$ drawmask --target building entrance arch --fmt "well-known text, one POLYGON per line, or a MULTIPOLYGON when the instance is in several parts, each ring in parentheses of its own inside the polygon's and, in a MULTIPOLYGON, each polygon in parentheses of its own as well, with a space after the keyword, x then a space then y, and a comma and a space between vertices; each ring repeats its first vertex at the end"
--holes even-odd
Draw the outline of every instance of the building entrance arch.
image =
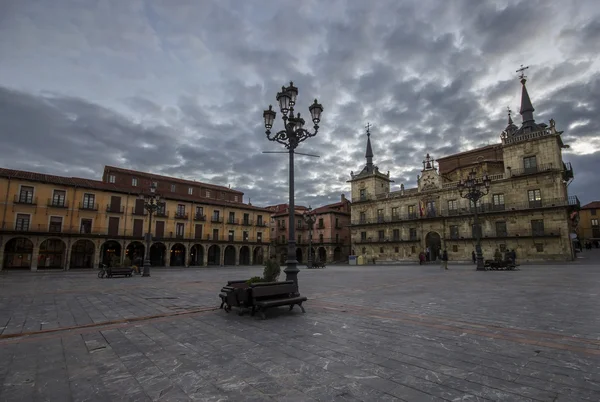
POLYGON ((105 242, 101 247, 102 253, 102 264, 109 266, 116 265, 120 263, 121 249, 121 244, 114 240, 110 240, 105 242))
POLYGON ((220 265, 220 247, 217 245, 213 245, 208 248, 207 255, 207 265, 220 265))
POLYGON ((427 234, 425 239, 426 247, 429 251, 428 255, 429 257, 429 261, 433 261, 437 260, 440 256, 441 252, 441 238, 439 233, 433 231, 428 233, 427 234))
POLYGON ((262 247, 258 246, 256 247, 255 248, 253 254, 253 264, 258 265, 262 265, 263 263, 263 251, 262 247))
POLYGON ((38 268, 63 268, 65 262, 66 252, 66 244, 60 239, 53 238, 45 240, 41 243, 39 252, 38 263, 38 268))
POLYGON ((325 248, 323 247, 319 247, 318 252, 318 261, 322 263, 326 263, 327 261, 327 253, 325 248))
POLYGON ((204 248, 203 246, 199 244, 195 244, 195 245, 191 247, 189 265, 192 266, 202 266, 204 262, 204 248))
POLYGON ((236 251, 234 246, 229 245, 225 247, 224 256, 224 265, 229 266, 235 265, 236 255, 236 251))
POLYGON ((150 260, 151 266, 161 266, 159 267, 165 266, 166 246, 162 243, 158 242, 151 245, 150 250, 150 260))
POLYGON ((30 269, 32 260, 33 250, 33 245, 32 241, 24 237, 18 237, 10 240, 6 243, 4 250, 4 257, 3 266, 4 268, 19 269, 30 269))
POLYGON ((95 251, 95 247, 94 243, 90 240, 84 239, 80 239, 75 242, 72 247, 71 253, 70 268, 93 268, 93 264, 95 251))
POLYGON ((184 266, 185 264, 185 257, 186 249, 184 245, 180 243, 176 243, 171 247, 170 254, 170 266, 174 267, 177 266, 184 266))
POLYGON ((239 255, 239 264, 242 265, 250 265, 250 251, 248 247, 249 246, 243 246, 240 248, 239 255))

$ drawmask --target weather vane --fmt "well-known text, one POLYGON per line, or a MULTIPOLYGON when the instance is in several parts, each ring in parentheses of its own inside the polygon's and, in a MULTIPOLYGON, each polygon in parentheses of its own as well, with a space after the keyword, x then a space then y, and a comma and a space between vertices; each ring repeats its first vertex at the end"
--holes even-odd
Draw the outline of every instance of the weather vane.
POLYGON ((367 130, 367 134, 370 134, 370 128, 371 126, 369 122, 368 122, 366 126, 365 126, 367 130))
POLYGON ((517 73, 520 73, 519 78, 521 79, 525 79, 526 77, 524 73, 525 70, 529 68, 529 66, 524 67, 522 64, 521 65, 520 69, 516 70, 517 73))

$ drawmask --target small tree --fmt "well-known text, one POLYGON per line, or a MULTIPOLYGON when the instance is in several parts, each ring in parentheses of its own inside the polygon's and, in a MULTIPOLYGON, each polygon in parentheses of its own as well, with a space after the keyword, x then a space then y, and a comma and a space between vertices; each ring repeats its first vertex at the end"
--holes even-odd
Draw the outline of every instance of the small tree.
POLYGON ((267 260, 264 265, 263 278, 265 282, 276 282, 281 272, 281 269, 275 258, 270 258, 272 259, 267 260))

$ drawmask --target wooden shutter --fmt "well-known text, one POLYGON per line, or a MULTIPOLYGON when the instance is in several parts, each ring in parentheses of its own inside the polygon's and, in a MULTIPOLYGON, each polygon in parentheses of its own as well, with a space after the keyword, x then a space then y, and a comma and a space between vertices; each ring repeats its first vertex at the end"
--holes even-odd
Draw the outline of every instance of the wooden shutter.
POLYGON ((144 223, 143 219, 134 219, 133 226, 133 236, 136 237, 142 237, 143 235, 143 223, 144 223))
POLYGON ((119 234, 119 224, 120 218, 118 217, 110 217, 109 219, 108 232, 109 235, 116 236, 119 234))
POLYGON ((165 222, 163 221, 157 221, 156 224, 156 228, 154 236, 157 238, 164 238, 164 234, 165 222))
POLYGON ((135 203, 135 214, 139 215, 143 215, 144 211, 144 199, 140 199, 138 198, 135 203))
POLYGON ((203 225, 201 224, 196 224, 195 227, 195 236, 193 236, 197 239, 201 239, 202 237, 202 229, 203 225))

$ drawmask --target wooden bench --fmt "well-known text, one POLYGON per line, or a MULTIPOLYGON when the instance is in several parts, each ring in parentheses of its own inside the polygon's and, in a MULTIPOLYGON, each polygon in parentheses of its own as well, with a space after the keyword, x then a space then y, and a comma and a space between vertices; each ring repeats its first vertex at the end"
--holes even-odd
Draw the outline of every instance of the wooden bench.
POLYGON ((232 307, 239 307, 241 308, 250 306, 246 306, 249 300, 247 292, 241 291, 235 289, 242 289, 246 288, 249 289, 246 280, 234 280, 232 281, 228 281, 226 286, 221 289, 219 296, 221 299, 221 303, 220 308, 225 309, 226 313, 230 311, 232 307))
POLYGON ((131 277, 133 273, 133 269, 130 267, 110 267, 108 268, 107 269, 107 276, 108 278, 112 278, 114 276, 122 276, 131 277))
POLYGON ((300 307, 303 313, 306 313, 301 303, 308 299, 299 295, 297 291, 297 287, 293 281, 285 281, 281 282, 277 282, 257 283, 250 285, 251 289, 251 302, 252 310, 251 315, 255 315, 255 312, 259 312, 264 320, 266 317, 264 312, 268 309, 274 307, 289 305, 290 312, 296 304, 300 307))
POLYGON ((307 265, 307 268, 311 269, 324 268, 326 267, 324 262, 314 261, 313 261, 311 266, 307 265))

